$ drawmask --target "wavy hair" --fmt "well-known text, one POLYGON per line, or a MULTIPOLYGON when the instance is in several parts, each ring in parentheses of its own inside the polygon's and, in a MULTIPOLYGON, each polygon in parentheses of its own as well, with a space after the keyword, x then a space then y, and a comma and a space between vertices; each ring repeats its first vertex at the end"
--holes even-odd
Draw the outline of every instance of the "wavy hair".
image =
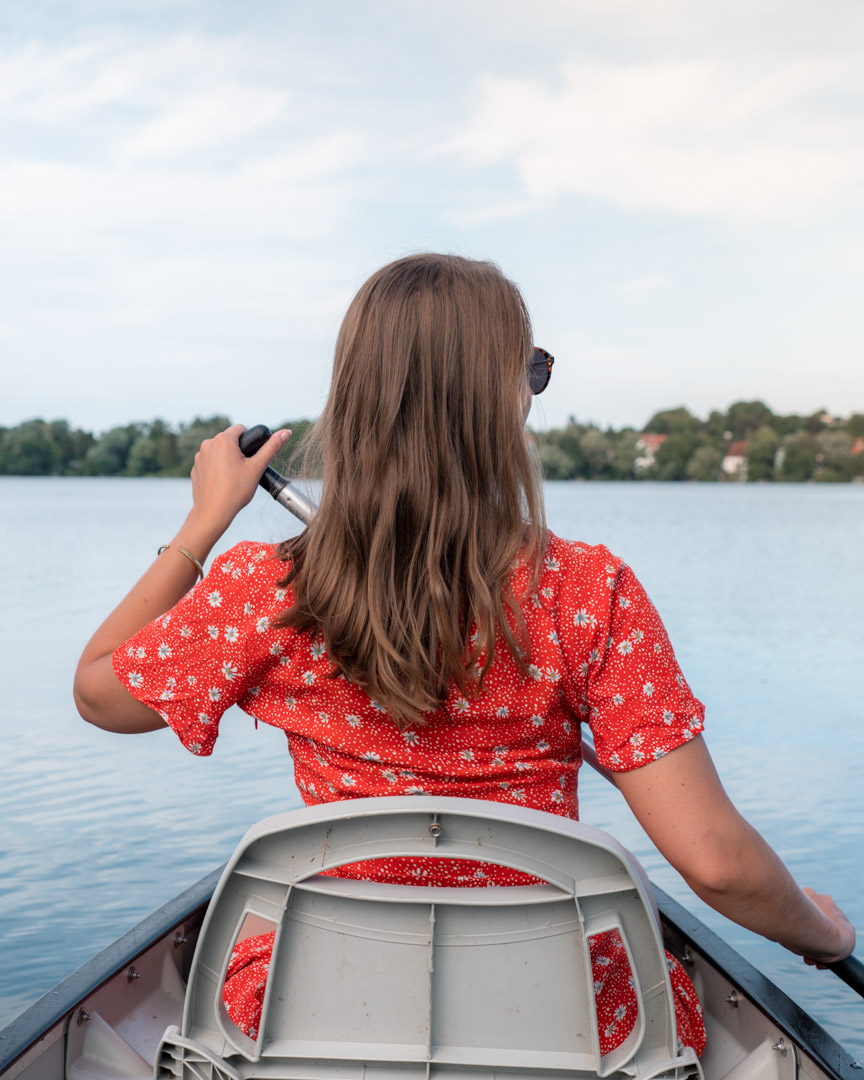
POLYGON ((524 432, 527 363, 533 347, 530 317, 517 287, 492 263, 439 254, 421 254, 399 259, 373 274, 351 302, 338 335, 330 394, 307 451, 319 457, 324 486, 319 510, 305 532, 281 545, 279 556, 291 564, 283 585, 292 585, 296 602, 279 616, 279 625, 321 633, 335 673, 364 688, 401 728, 424 723, 425 714, 442 706, 452 683, 467 697, 478 693, 502 643, 524 673, 530 656, 521 605, 510 584, 515 560, 525 560, 530 570, 527 589, 536 588, 546 536, 538 469, 524 432))

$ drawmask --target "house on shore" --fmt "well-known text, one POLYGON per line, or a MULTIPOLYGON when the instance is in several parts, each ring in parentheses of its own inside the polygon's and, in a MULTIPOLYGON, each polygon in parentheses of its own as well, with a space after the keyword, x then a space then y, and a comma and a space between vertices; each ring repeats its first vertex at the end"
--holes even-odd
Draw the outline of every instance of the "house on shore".
POLYGON ((741 481, 747 481, 747 441, 742 440, 730 443, 721 464, 722 472, 730 479, 741 481))
POLYGON ((655 465, 656 452, 669 436, 665 434, 643 433, 635 443, 635 448, 640 455, 634 459, 633 466, 636 471, 646 471, 655 465))

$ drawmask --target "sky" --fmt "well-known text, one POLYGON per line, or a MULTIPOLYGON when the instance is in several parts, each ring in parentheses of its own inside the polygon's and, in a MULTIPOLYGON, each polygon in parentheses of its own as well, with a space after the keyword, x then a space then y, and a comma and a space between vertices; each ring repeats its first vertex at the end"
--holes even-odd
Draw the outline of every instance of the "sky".
POLYGON ((864 326, 860 317, 864 258, 864 6, 854 0, 541 0, 532 5, 504 0, 245 0, 30 0, 0 7, 0 424, 61 417, 93 431, 159 416, 176 423, 219 413, 249 425, 318 415, 326 394, 336 331, 350 297, 376 267, 410 251, 439 250, 492 259, 521 287, 533 315, 536 342, 556 355, 553 383, 532 409, 531 426, 561 426, 570 415, 604 425, 641 427, 657 409, 685 405, 700 416, 741 399, 762 399, 779 413, 864 411, 864 326))

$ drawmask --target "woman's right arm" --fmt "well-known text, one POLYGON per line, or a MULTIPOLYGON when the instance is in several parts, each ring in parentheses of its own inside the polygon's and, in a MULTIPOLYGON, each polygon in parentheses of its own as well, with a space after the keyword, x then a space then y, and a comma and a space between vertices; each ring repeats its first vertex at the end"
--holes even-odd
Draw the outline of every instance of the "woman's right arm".
POLYGON ((738 812, 724 790, 702 738, 698 736, 648 765, 615 775, 615 781, 649 838, 699 897, 729 919, 780 944, 811 961, 822 964, 844 959, 855 946, 855 930, 830 897, 800 888, 774 850, 738 812))
POLYGON ((185 546, 202 564, 241 508, 253 498, 261 474, 288 438, 291 432, 278 430, 252 458, 246 458, 238 448, 243 425, 235 425, 201 444, 191 475, 193 506, 166 552, 156 560, 96 631, 85 648, 76 671, 73 692, 78 711, 85 720, 106 730, 127 734, 142 733, 165 727, 165 723, 157 712, 135 699, 114 673, 111 656, 117 648, 154 619, 171 609, 195 583, 196 573, 193 563, 179 550, 185 546))

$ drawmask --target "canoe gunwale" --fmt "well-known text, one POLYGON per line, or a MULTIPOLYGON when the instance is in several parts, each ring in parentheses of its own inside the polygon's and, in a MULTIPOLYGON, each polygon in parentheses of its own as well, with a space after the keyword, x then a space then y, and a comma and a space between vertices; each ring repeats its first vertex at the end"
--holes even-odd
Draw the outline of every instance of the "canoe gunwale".
POLYGON ((864 1080, 862 1065, 792 999, 688 910, 657 886, 652 885, 663 922, 717 969, 779 1028, 797 1043, 827 1073, 842 1080, 864 1080))
POLYGON ((46 1033, 73 1011, 78 1004, 87 998, 121 969, 129 965, 157 942, 208 904, 221 876, 223 867, 219 867, 185 891, 162 906, 77 969, 30 1006, 0 1032, 0 1072, 8 1068, 46 1033))

